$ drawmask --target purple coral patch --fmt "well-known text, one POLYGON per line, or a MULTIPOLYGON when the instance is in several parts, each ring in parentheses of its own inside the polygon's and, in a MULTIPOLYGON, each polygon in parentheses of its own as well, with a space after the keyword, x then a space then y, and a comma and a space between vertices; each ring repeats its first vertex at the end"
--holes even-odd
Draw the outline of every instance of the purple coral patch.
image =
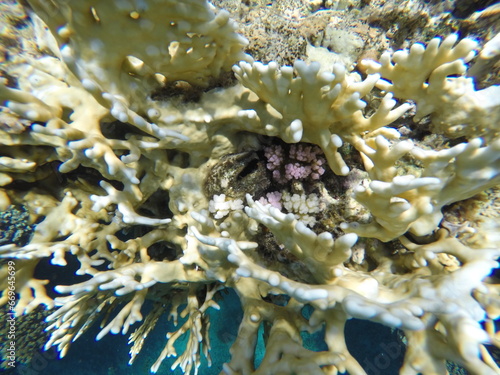
POLYGON ((287 153, 281 145, 272 145, 264 148, 264 154, 267 160, 266 166, 268 170, 272 171, 273 179, 277 182, 283 184, 293 180, 306 180, 304 179, 318 180, 326 172, 323 166, 326 162, 319 147, 300 143, 301 144, 292 144, 287 153))

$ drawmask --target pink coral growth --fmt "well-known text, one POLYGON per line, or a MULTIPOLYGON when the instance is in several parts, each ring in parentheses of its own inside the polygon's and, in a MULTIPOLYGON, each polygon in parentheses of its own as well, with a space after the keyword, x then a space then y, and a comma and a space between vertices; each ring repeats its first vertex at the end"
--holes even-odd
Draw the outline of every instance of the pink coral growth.
POLYGON ((283 149, 281 146, 277 145, 272 145, 264 148, 265 157, 266 157, 268 162, 267 162, 266 168, 272 171, 279 169, 283 161, 283 149))
POLYGON ((259 200, 259 202, 265 205, 266 204, 270 204, 274 207, 278 208, 280 211, 282 208, 281 199, 283 194, 277 191, 276 191, 274 192, 268 192, 266 195, 267 198, 261 197, 259 200))
POLYGON ((298 179, 303 179, 307 177, 311 174, 312 168, 311 170, 311 166, 305 166, 301 165, 298 163, 289 163, 285 165, 285 177, 287 180, 298 179))
POLYGON ((313 180, 318 180, 325 171, 324 166, 325 160, 319 147, 305 144, 292 144, 287 155, 284 149, 281 145, 272 145, 264 148, 264 153, 267 160, 266 168, 272 172, 273 179, 279 183, 284 184, 292 180, 303 180, 309 178, 313 180))
MULTIPOLYGON (((308 162, 309 163, 316 159, 317 157, 317 151, 312 148, 314 147, 310 146, 305 146, 301 144, 295 145, 297 144, 292 144, 290 148, 290 150, 289 154, 291 158, 294 158, 300 161, 308 162)), ((315 147, 318 151, 319 151, 319 148, 315 147)))

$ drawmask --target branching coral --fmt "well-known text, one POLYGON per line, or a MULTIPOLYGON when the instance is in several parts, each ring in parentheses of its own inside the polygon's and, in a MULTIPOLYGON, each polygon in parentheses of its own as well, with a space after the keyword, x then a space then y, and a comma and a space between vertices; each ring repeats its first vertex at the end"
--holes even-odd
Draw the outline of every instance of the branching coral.
POLYGON ((498 115, 500 103, 498 99, 500 91, 498 86, 491 86, 482 90, 475 90, 473 79, 469 77, 461 76, 450 78, 450 76, 463 74, 467 68, 465 63, 472 59, 477 43, 470 39, 464 39, 457 43, 458 35, 452 34, 443 40, 436 38, 429 42, 427 48, 419 43, 413 45, 409 51, 398 51, 392 56, 387 53, 382 55, 380 63, 369 61, 362 61, 370 74, 379 73, 384 79, 378 81, 377 87, 391 92, 400 99, 410 99, 415 101, 417 105, 416 120, 431 114, 434 131, 455 138, 466 135, 484 136, 489 139, 498 137, 498 115))
POLYGON ((233 69, 240 82, 258 95, 261 101, 270 106, 258 107, 240 112, 240 116, 247 117, 254 130, 273 136, 279 135, 285 142, 294 143, 301 141, 314 143, 321 147, 333 171, 340 175, 346 175, 349 169, 338 152, 338 148, 342 146, 343 141, 352 139, 367 131, 372 132, 391 123, 408 110, 409 105, 405 104, 393 109, 396 104, 391 94, 386 95, 377 111, 367 119, 361 110, 367 105, 361 99, 374 87, 380 76, 372 74, 360 83, 357 75, 348 75, 345 68, 340 65, 333 65, 332 73, 320 72, 319 62, 308 65, 302 61, 297 61, 293 67, 279 67, 275 64, 264 65, 258 62, 252 63, 242 62, 233 69))
MULTIPOLYGON (((26 45, 22 54, 4 67, 0 88, 1 110, 0 207, 23 204, 36 226, 28 243, 1 243, 0 257, 16 261, 16 314, 30 314, 40 305, 53 309, 48 317, 50 336, 45 348, 56 346, 63 356, 73 342, 102 317, 99 339, 110 333, 131 333, 131 364, 139 354, 161 314, 168 313, 175 326, 151 371, 158 372, 166 356, 178 357, 171 367, 197 374, 203 356, 210 358, 209 308, 219 309, 215 296, 224 288, 234 288, 241 302, 244 317, 231 350, 231 360, 222 368, 223 374, 367 373, 347 348, 344 330, 347 320, 358 317, 403 330, 408 345, 401 375, 446 373, 446 361, 456 362, 474 375, 500 374, 485 345, 500 346, 495 324, 500 312, 497 270, 500 248, 497 186, 500 180, 500 141, 498 137, 498 85, 476 91, 473 79, 464 75, 478 43, 466 38, 458 43, 455 35, 382 56, 381 62, 362 62, 369 75, 365 78, 338 65, 328 67, 296 61, 293 67, 256 62, 242 52, 246 42, 227 15, 201 0, 175 1, 44 2, 32 0, 35 46, 26 45), (36 267, 47 258, 57 270, 77 262, 76 280, 47 291, 48 280, 34 278, 36 267), (327 349, 313 352, 304 346, 302 332, 320 332, 327 349), (255 368, 256 345, 261 325, 268 326, 265 355, 259 367, 255 368), (174 345, 187 335, 187 345, 181 353, 174 345), (430 116, 432 134, 426 127, 424 116, 430 116), (122 41, 114 36, 120 27, 124 33, 122 41), (232 67, 236 80, 228 79, 232 67)), ((0 267, 1 303, 8 302, 5 265, 0 267)))

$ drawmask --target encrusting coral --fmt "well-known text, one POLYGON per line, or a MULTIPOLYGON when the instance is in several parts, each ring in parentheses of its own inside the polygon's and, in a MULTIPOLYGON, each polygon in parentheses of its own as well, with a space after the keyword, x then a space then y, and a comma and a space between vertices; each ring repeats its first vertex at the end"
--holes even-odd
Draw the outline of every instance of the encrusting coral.
MULTIPOLYGON (((231 346, 231 360, 221 369, 224 374, 367 374, 347 348, 343 330, 348 319, 360 318, 403 330, 408 344, 400 374, 445 374, 448 360, 477 375, 500 374, 486 345, 500 346, 495 324, 500 312, 497 270, 500 253, 498 190, 500 180, 499 85, 476 89, 474 78, 467 76, 468 62, 473 62, 479 43, 454 34, 382 56, 380 61, 360 61, 365 77, 338 64, 329 66, 297 60, 291 67, 257 62, 243 52, 246 42, 227 13, 202 0, 174 1, 29 1, 35 44, 23 44, 24 51, 2 66, 0 145, 0 208, 23 204, 36 226, 27 244, 0 244, 0 257, 16 262, 16 314, 30 314, 41 304, 52 310, 48 317, 50 337, 45 347, 56 346, 63 356, 74 341, 102 316, 99 339, 109 333, 130 333, 132 363, 163 312, 170 315, 177 325, 151 370, 157 372, 166 356, 177 356, 172 367, 197 374, 202 356, 210 358, 209 308, 220 308, 214 297, 223 288, 234 288, 242 304, 243 316, 236 341, 231 346), (79 264, 76 282, 46 291, 47 281, 33 277, 39 261, 49 258, 53 266, 66 267, 69 259, 79 264), (315 352, 305 348, 300 333, 322 331, 327 350, 315 352), (264 322, 269 328, 264 358, 257 369, 254 362, 258 330, 264 322), (188 334, 187 347, 179 354, 173 345, 188 334), (147 316, 143 316, 145 300, 155 301, 147 316), (288 296, 285 305, 272 302, 278 296, 288 296)), ((9 302, 5 264, 0 267, 1 303, 9 302)))

